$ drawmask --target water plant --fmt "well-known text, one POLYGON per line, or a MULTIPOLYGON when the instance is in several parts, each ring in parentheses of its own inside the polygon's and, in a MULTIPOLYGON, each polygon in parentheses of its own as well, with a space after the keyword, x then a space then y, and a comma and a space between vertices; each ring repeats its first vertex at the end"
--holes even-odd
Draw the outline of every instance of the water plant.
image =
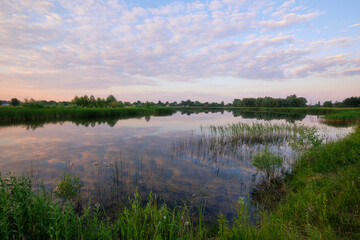
POLYGON ((83 183, 78 176, 71 177, 71 174, 65 172, 62 179, 59 182, 54 192, 56 196, 69 200, 72 200, 79 196, 81 189, 84 185, 83 183))
POLYGON ((297 129, 297 125, 287 124, 274 124, 266 122, 264 123, 249 123, 239 123, 216 126, 212 125, 208 127, 201 127, 201 131, 203 135, 208 134, 210 139, 212 139, 218 143, 222 145, 229 144, 258 143, 269 143, 280 142, 292 135, 296 133, 297 129))
POLYGON ((251 155, 258 150, 260 146, 268 145, 277 147, 281 146, 285 146, 288 139, 297 134, 298 130, 298 126, 294 124, 274 124, 266 122, 264 123, 239 123, 216 126, 209 126, 205 127, 201 126, 200 130, 200 134, 194 133, 186 138, 180 138, 173 141, 172 146, 173 154, 180 156, 182 154, 186 154, 195 155, 203 161, 208 161, 212 163, 218 162, 221 166, 221 159, 224 158, 238 159, 238 164, 241 162, 247 168, 251 167, 250 164, 251 155))
POLYGON ((295 151, 299 154, 301 154, 305 152, 311 147, 316 147, 321 145, 324 141, 325 137, 321 135, 318 133, 318 129, 315 127, 307 127, 303 125, 299 125, 298 127, 297 125, 297 134, 292 136, 291 135, 288 141, 289 144, 292 148, 295 151))
POLYGON ((256 169, 264 174, 265 180, 269 182, 276 177, 276 173, 277 169, 281 168, 283 164, 284 161, 282 157, 270 151, 271 150, 267 147, 262 151, 260 151, 253 155, 253 158, 251 162, 252 164, 256 169))
POLYGON ((325 115, 323 121, 325 123, 330 125, 341 126, 345 126, 355 124, 355 123, 360 121, 360 110, 350 110, 348 111, 343 111, 331 114, 325 115))

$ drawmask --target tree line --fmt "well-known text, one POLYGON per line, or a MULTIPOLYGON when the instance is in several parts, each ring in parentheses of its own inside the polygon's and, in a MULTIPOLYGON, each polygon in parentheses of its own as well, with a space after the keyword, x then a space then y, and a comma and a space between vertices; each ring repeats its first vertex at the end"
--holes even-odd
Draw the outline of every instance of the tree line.
POLYGON ((266 96, 267 97, 250 98, 234 99, 232 103, 225 104, 223 101, 219 103, 215 102, 204 102, 188 100, 184 101, 165 102, 159 101, 157 103, 148 101, 144 102, 139 101, 133 102, 125 102, 117 100, 112 94, 105 98, 95 98, 92 94, 89 98, 88 94, 83 96, 76 96, 70 101, 61 101, 57 102, 53 100, 48 101, 44 100, 37 101, 33 99, 25 99, 21 101, 16 98, 12 98, 10 101, 0 100, 0 105, 21 106, 25 107, 40 108, 65 107, 101 108, 108 108, 131 107, 129 106, 138 107, 143 107, 147 108, 154 107, 305 107, 309 106, 322 107, 360 107, 360 97, 350 97, 345 99, 341 102, 326 101, 322 104, 318 103, 313 105, 308 105, 306 98, 293 95, 288 96, 285 98, 274 98, 266 96))
POLYGON ((298 97, 295 95, 291 95, 285 98, 280 98, 264 97, 252 98, 234 99, 233 104, 233 106, 238 107, 306 107, 307 105, 307 100, 303 97, 298 97))

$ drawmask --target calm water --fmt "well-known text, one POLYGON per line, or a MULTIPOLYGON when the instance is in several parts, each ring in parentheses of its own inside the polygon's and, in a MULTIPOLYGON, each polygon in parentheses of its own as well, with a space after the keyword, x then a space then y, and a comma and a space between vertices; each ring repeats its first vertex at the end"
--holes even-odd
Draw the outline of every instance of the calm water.
MULTIPOLYGON (((241 197, 247 197, 251 184, 251 180, 255 171, 250 164, 251 153, 257 148, 253 146, 241 146, 241 153, 230 156, 211 156, 183 144, 184 140, 200 133, 200 126, 219 125, 241 122, 260 122, 269 121, 274 123, 301 122, 306 125, 318 127, 323 134, 332 139, 346 135, 350 132, 352 128, 335 128, 321 124, 317 116, 293 115, 254 115, 254 113, 242 114, 230 112, 202 113, 193 114, 178 112, 171 116, 121 120, 115 121, 110 124, 98 123, 79 125, 71 122, 51 123, 36 128, 27 126, 0 127, 0 170, 2 174, 10 172, 18 175, 23 174, 32 176, 35 184, 43 180, 47 188, 51 190, 55 188, 57 182, 62 176, 64 172, 70 172, 79 176, 84 183, 83 198, 91 198, 91 202, 99 202, 105 206, 114 206, 131 195, 137 190, 142 197, 146 197, 151 191, 170 205, 175 204, 196 206, 200 203, 205 204, 206 211, 209 215, 222 213, 230 217, 234 211, 234 203, 241 197)), ((289 152, 285 146, 278 146, 279 151, 289 152)))

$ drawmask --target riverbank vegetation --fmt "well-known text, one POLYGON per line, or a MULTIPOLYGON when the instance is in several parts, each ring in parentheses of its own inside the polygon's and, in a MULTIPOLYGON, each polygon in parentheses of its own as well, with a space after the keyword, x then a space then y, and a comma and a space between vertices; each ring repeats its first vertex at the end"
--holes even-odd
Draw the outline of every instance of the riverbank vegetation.
POLYGON ((348 111, 343 111, 331 114, 325 115, 325 123, 331 124, 334 125, 349 125, 354 123, 358 121, 360 121, 360 110, 352 110, 348 111))
POLYGON ((67 120, 74 120, 97 119, 106 119, 126 117, 134 117, 156 115, 156 116, 163 115, 168 115, 173 113, 172 109, 163 107, 141 108, 69 108, 37 108, 15 107, 0 107, 0 124, 12 124, 22 122, 26 122, 47 121, 56 120, 60 121, 67 120))
MULTIPOLYGON (((128 206, 119 212, 115 218, 110 219, 98 204, 94 207, 86 206, 79 210, 71 200, 60 202, 53 198, 51 193, 42 188, 36 192, 32 193, 30 180, 24 177, 0 176, 0 235, 2 239, 135 239, 313 239, 359 239, 360 232, 360 125, 353 133, 341 140, 311 147, 296 160, 291 172, 281 179, 283 196, 277 206, 271 210, 265 209, 260 213, 261 217, 260 221, 256 224, 251 221, 243 201, 241 197, 236 205, 237 216, 231 224, 223 215, 218 217, 215 228, 205 225, 202 217, 204 212, 199 210, 199 215, 194 218, 185 206, 170 209, 164 204, 158 204, 154 197, 150 196, 147 202, 143 203, 139 199, 137 195, 131 199, 128 206)), ((259 169, 265 165, 261 163, 263 154, 258 154, 259 169)), ((271 158, 276 160, 270 167, 281 165, 275 155, 271 158)), ((273 171, 268 176, 274 177, 273 171)))
POLYGON ((88 206, 83 209, 77 209, 73 200, 67 200, 62 203, 53 199, 52 195, 43 188, 34 194, 31 190, 31 183, 29 178, 9 176, 0 176, 0 239, 7 239, 122 239, 205 239, 206 232, 202 225, 201 217, 198 224, 194 224, 186 207, 172 210, 168 208, 165 204, 158 206, 155 198, 151 194, 146 204, 142 205, 137 195, 130 201, 128 207, 118 214, 115 219, 109 219, 99 204, 92 207, 88 206))

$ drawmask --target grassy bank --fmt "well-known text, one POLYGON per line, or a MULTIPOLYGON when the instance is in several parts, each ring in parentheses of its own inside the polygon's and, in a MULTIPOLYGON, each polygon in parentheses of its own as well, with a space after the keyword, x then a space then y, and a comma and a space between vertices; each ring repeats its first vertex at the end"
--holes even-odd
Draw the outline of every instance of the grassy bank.
POLYGON ((271 213, 264 213, 260 222, 257 227, 249 224, 242 228, 229 228, 226 234, 226 238, 235 239, 239 239, 243 238, 248 239, 360 239, 360 233, 360 127, 357 127, 357 131, 339 142, 329 143, 312 149, 301 157, 293 168, 292 175, 288 176, 285 181, 285 185, 287 196, 285 200, 271 213))
POLYGON ((315 115, 324 115, 351 111, 360 112, 360 108, 346 108, 324 107, 197 107, 193 106, 195 107, 173 107, 174 109, 183 110, 192 110, 198 112, 209 110, 209 111, 214 110, 212 111, 219 110, 232 110, 248 112, 263 112, 286 113, 304 114, 315 115))
POLYGON ((329 124, 338 125, 347 125, 352 124, 358 121, 360 121, 360 110, 356 111, 352 110, 354 111, 346 111, 330 114, 326 115, 325 118, 325 122, 329 124))
POLYGON ((0 239, 7 239, 120 239, 202 239, 206 238, 206 232, 202 225, 202 219, 200 218, 196 228, 191 220, 189 212, 185 207, 178 210, 170 210, 165 204, 160 206, 156 204, 155 198, 150 195, 149 199, 146 205, 142 205, 136 195, 130 202, 129 207, 120 212, 116 218, 111 220, 105 216, 107 215, 98 204, 92 210, 89 206, 83 210, 79 210, 71 200, 61 204, 53 200, 50 194, 43 189, 35 194, 32 193, 30 179, 21 177, 17 177, 1 176, 0 181, 0 239))
POLYGON ((138 108, 134 107, 128 108, 65 108, 67 107, 59 108, 38 108, 16 107, 0 107, 0 124, 10 124, 22 122, 49 121, 56 120, 60 121, 67 120, 103 119, 110 118, 132 117, 154 115, 168 115, 173 113, 172 109, 163 107, 145 108, 138 108))

